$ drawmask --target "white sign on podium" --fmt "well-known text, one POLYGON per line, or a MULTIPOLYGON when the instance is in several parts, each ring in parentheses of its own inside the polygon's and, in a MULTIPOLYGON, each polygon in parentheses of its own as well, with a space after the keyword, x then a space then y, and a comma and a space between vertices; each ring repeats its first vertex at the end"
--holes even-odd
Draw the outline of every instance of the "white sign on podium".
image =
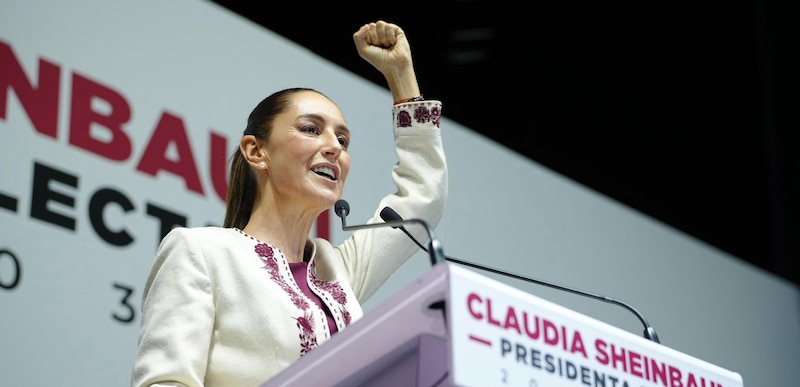
POLYGON ((448 311, 452 382, 459 386, 490 386, 495 385, 529 387, 543 386, 732 387, 744 385, 739 375, 571 310, 459 267, 451 266, 448 271, 449 285, 448 311))

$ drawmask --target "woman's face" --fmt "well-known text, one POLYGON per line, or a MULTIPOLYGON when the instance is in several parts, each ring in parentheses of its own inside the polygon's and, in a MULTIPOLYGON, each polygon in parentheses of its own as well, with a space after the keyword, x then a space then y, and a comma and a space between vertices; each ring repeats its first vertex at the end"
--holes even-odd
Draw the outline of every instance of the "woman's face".
POLYGON ((267 146, 268 176, 272 193, 276 195, 276 200, 296 203, 300 202, 313 208, 331 208, 342 195, 351 160, 346 150, 351 138, 342 113, 336 105, 324 96, 312 91, 304 91, 293 94, 289 97, 292 102, 289 108, 275 118, 267 146))

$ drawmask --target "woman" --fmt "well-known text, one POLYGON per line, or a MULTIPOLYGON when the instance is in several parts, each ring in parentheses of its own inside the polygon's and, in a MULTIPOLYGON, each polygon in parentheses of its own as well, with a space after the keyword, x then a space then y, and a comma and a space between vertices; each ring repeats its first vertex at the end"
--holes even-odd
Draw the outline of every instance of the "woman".
MULTIPOLYGON (((351 135, 340 109, 323 94, 308 88, 282 90, 264 99, 253 111, 232 163, 224 227, 175 228, 162 240, 144 290, 142 322, 132 377, 132 386, 258 386, 362 316, 361 304, 373 294, 389 276, 417 250, 405 235, 387 227, 356 231, 338 247, 321 238, 309 239, 310 231, 318 216, 340 199, 351 163, 347 148, 351 135)), ((381 21, 364 25, 352 35, 359 55, 383 74, 395 101, 393 109, 394 134, 398 161, 391 173, 398 191, 382 199, 371 221, 380 221, 379 210, 388 205, 406 217, 423 219, 434 226, 442 215, 447 194, 447 171, 440 133, 441 104, 437 101, 424 101, 419 91, 408 42, 399 26, 381 21)))

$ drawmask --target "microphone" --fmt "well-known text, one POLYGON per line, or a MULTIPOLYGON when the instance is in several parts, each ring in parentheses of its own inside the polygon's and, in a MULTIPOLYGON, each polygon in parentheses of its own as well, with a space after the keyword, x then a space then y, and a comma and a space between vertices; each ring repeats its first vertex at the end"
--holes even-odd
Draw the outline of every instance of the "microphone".
POLYGON ((350 231, 362 229, 383 227, 390 226, 393 228, 400 228, 409 235, 414 242, 429 254, 432 266, 445 261, 442 244, 435 236, 428 223, 421 219, 412 219, 404 220, 398 217, 387 222, 382 213, 381 216, 386 222, 351 226, 346 226, 346 217, 350 211, 349 203, 345 199, 340 199, 335 203, 334 210, 335 214, 341 218, 343 231, 350 231), (423 247, 402 225, 414 223, 422 225, 429 237, 428 248, 423 247))
MULTIPOLYGON (((515 274, 506 272, 493 268, 476 264, 451 257, 445 255, 445 260, 482 270, 552 288, 591 298, 609 303, 615 304, 629 310, 640 320, 644 327, 644 337, 656 343, 660 343, 654 328, 649 324, 641 313, 632 306, 622 301, 608 297, 560 285, 515 274)), ((402 217, 389 207, 385 207, 380 214, 381 218, 389 224, 395 224, 400 221, 402 221, 402 217)), ((399 228, 423 250, 428 251, 401 225, 392 227, 399 228)))

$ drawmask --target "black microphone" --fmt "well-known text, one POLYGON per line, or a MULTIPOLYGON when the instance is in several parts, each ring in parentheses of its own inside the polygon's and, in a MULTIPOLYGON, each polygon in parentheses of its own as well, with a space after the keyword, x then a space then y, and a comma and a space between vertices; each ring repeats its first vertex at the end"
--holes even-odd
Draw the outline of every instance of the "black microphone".
MULTIPOLYGON (((350 211, 349 203, 345 199, 340 199, 335 204, 334 208, 335 214, 341 218, 343 231, 351 231, 360 229, 384 227, 389 226, 394 228, 401 227, 407 234, 408 232, 403 225, 414 223, 422 225, 429 237, 429 244, 428 248, 423 247, 411 234, 408 234, 416 244, 429 254, 432 266, 445 261, 442 244, 435 236, 428 223, 421 219, 414 219, 404 220, 401 218, 391 220, 384 223, 378 223, 350 226, 346 226, 346 217, 350 211)), ((380 215, 383 219, 383 214, 380 215)))
MULTIPOLYGON (((445 256, 446 260, 467 266, 501 275, 565 291, 621 306, 634 313, 644 326, 644 337, 659 344, 660 342, 654 328, 650 326, 642 314, 632 306, 626 303, 616 299, 579 290, 511 273, 465 261, 451 257, 445 256)), ((398 213, 389 207, 385 207, 380 214, 381 218, 389 224, 395 224, 403 219, 398 213)), ((428 251, 401 225, 393 227, 399 228, 423 250, 428 251)))

